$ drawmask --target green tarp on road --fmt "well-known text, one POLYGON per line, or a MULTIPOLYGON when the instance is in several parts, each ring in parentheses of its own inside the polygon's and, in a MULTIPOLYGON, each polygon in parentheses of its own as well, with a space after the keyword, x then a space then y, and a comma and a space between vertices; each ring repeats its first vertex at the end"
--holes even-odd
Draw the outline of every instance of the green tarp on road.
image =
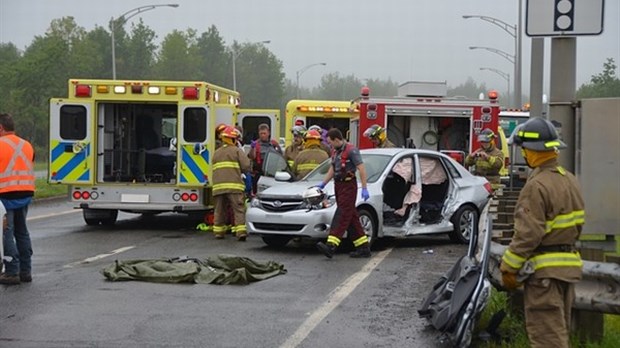
POLYGON ((121 261, 117 260, 102 271, 108 281, 126 281, 133 280, 163 283, 186 283, 209 284, 236 284, 243 285, 273 277, 287 272, 283 265, 273 261, 262 262, 239 256, 221 254, 204 260, 184 257, 171 259, 131 260, 121 261))

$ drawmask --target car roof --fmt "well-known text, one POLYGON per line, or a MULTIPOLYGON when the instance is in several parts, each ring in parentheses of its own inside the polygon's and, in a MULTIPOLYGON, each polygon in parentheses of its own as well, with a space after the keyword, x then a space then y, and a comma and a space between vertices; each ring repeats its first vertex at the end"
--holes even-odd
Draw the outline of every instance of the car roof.
POLYGON ((437 151, 421 149, 403 148, 374 148, 372 149, 366 149, 360 150, 360 153, 365 154, 381 154, 393 156, 399 154, 421 154, 438 155, 445 156, 445 155, 437 151))

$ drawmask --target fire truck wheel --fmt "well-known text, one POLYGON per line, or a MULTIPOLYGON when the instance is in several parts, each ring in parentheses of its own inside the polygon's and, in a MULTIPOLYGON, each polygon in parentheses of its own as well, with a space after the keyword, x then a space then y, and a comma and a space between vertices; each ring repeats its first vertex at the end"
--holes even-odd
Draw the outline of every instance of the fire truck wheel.
POLYGON ((454 226, 454 230, 450 234, 450 238, 453 242, 467 244, 473 234, 477 233, 478 217, 478 213, 475 207, 467 205, 461 206, 453 216, 451 220, 454 226))
POLYGON ((264 243, 271 247, 278 248, 280 248, 286 246, 291 239, 291 237, 287 236, 278 236, 268 235, 270 236, 264 235, 266 236, 262 236, 262 241, 263 239, 264 243))

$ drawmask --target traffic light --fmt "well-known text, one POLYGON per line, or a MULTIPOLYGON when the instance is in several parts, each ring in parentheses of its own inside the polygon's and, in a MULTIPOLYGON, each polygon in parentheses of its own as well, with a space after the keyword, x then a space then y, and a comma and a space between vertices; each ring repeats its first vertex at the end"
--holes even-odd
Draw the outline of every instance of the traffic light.
POLYGON ((555 0, 554 19, 554 31, 574 31, 574 0, 555 0))

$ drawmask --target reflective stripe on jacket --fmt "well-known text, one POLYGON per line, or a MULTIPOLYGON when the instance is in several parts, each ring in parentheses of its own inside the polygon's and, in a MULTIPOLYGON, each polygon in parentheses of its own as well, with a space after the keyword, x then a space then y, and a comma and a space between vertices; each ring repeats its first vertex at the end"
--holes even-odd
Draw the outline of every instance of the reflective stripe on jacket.
POLYGON ((32 145, 28 142, 13 134, 11 134, 0 137, 0 194, 4 193, 22 191, 35 191, 34 165, 33 166, 34 152, 32 145))
POLYGON ((536 168, 529 177, 519 196, 515 211, 515 233, 509 247, 505 252, 502 258, 502 263, 515 271, 521 268, 526 261, 533 262, 536 278, 552 278, 570 282, 575 282, 581 279, 582 262, 579 253, 570 251, 562 252, 540 250, 551 250, 555 247, 566 246, 570 249, 578 239, 585 221, 584 202, 576 177, 558 165, 557 159, 553 159, 536 168))
POLYGON ((213 195, 218 195, 222 194, 244 192, 245 188, 245 183, 241 176, 242 172, 246 172, 250 170, 250 161, 242 150, 236 146, 224 145, 215 151, 213 158, 213 180, 213 195))
POLYGON ((299 180, 305 176, 311 171, 328 158, 328 155, 318 146, 311 146, 298 154, 296 159, 292 167, 293 174, 294 174, 297 180, 299 180))

